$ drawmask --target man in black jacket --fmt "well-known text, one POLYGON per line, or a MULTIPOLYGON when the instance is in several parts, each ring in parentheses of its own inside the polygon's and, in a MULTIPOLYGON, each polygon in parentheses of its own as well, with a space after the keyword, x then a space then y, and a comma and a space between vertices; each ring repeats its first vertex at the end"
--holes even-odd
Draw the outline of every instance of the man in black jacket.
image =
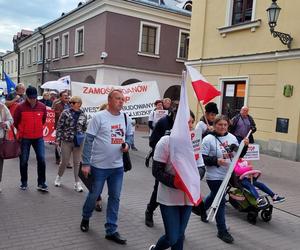
MULTIPOLYGON (((162 136, 163 137, 166 133, 166 132, 171 130, 173 126, 173 125, 176 115, 178 104, 173 107, 171 112, 166 116, 160 119, 157 123, 150 137, 149 143, 152 148, 153 148, 153 153, 154 155, 154 150, 156 145, 162 136)), ((153 227, 154 224, 153 219, 153 213, 158 206, 159 205, 156 200, 157 196, 157 191, 159 182, 156 179, 155 182, 152 194, 149 203, 147 204, 147 208, 145 212, 145 224, 149 227, 153 227)))

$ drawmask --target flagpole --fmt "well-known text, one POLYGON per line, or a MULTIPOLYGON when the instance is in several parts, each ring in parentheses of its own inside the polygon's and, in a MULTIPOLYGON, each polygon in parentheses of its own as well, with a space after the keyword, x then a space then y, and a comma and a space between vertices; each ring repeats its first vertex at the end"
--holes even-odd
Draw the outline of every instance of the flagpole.
MULTIPOLYGON (((213 214, 211 221, 214 221, 220 204, 226 190, 228 183, 230 179, 236 163, 237 162, 244 147, 244 141, 243 139, 241 143, 239 146, 238 150, 230 164, 230 165, 223 181, 217 193, 212 204, 208 215, 208 220, 213 214)), ((250 135, 252 131, 253 130, 250 130, 247 135, 246 137, 247 139, 250 135)))
POLYGON ((205 120, 207 126, 209 126, 209 124, 206 115, 205 117, 205 113, 203 105, 201 101, 198 102, 203 114, 203 116, 205 120))

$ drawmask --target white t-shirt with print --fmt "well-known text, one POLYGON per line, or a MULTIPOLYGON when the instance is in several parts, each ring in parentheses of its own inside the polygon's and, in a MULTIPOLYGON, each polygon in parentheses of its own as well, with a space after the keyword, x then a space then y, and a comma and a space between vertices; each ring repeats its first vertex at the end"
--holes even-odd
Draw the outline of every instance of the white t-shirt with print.
MULTIPOLYGON (((160 119, 168 114, 168 111, 166 110, 155 110, 151 111, 151 112, 149 116, 148 121, 152 121, 152 123, 153 129, 157 123, 160 119)), ((152 129, 150 129, 150 136, 152 133, 152 129)))
POLYGON ((203 158, 201 153, 202 137, 203 133, 205 133, 207 129, 207 125, 204 122, 200 121, 199 121, 196 126, 194 130, 191 131, 191 135, 193 147, 194 148, 195 158, 197 162, 197 166, 199 167, 204 166, 204 163, 203 158))
POLYGON ((239 144, 235 136, 230 133, 229 133, 224 136, 219 136, 218 139, 213 135, 212 134, 208 134, 207 136, 203 138, 202 147, 201 152, 202 150, 202 154, 210 156, 216 156, 217 158, 221 158, 226 159, 227 163, 227 166, 206 166, 206 179, 209 180, 223 180, 227 172, 230 163, 234 156, 233 153, 229 154, 226 152, 225 147, 229 146, 232 144, 239 145, 239 144))
POLYGON ((131 124, 129 121, 127 115, 127 130, 125 127, 125 122, 124 113, 121 112, 119 115, 112 115, 108 110, 104 110, 97 113, 91 120, 89 124, 86 132, 91 135, 95 136, 92 147, 91 158, 91 165, 97 168, 106 169, 114 168, 118 168, 123 166, 123 161, 122 156, 121 145, 125 140, 125 133, 130 136, 131 128, 131 124))
MULTIPOLYGON (((157 197, 157 202, 161 204, 170 206, 187 205, 193 205, 188 198, 184 192, 178 189, 168 187, 160 182, 159 183, 157 197)), ((170 161, 170 157, 169 136, 163 136, 159 141, 156 146, 154 155, 153 159, 156 161, 163 162, 161 163, 166 163, 166 172, 171 173, 169 174, 175 175, 175 171, 170 161)))

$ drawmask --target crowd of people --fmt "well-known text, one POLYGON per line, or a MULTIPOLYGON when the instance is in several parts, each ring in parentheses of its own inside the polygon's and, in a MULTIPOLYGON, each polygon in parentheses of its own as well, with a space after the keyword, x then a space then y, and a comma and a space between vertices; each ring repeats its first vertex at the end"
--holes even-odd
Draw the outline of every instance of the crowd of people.
MULTIPOLYGON (((134 129, 135 121, 122 112, 124 97, 122 91, 114 88, 108 95, 107 103, 101 107, 101 111, 97 112, 88 123, 87 116, 81 108, 82 102, 80 96, 70 96, 68 89, 59 93, 53 92, 44 92, 42 100, 37 100, 37 88, 30 86, 26 88, 23 84, 18 84, 15 91, 7 96, 5 103, 0 103, 0 141, 5 137, 12 126, 16 129, 21 144, 20 167, 20 189, 25 191, 28 187, 28 163, 31 145, 35 151, 37 163, 37 190, 44 192, 48 192, 46 180, 45 146, 43 136, 43 126, 46 120, 47 106, 54 110, 55 116, 56 139, 55 144, 55 158, 58 165, 57 177, 52 181, 56 187, 62 186, 62 178, 66 168, 71 166, 74 171, 74 189, 78 192, 82 192, 83 188, 79 176, 80 170, 88 185, 89 191, 82 209, 82 217, 80 228, 82 232, 88 232, 92 215, 94 210, 102 211, 101 195, 106 182, 108 190, 105 230, 105 238, 120 244, 126 244, 126 239, 118 232, 118 214, 124 173, 123 154, 130 149, 137 150, 134 144, 134 129), (74 160, 70 164, 71 154, 74 160)), ((186 228, 192 211, 200 216, 203 222, 208 223, 206 211, 211 205, 227 172, 230 163, 240 143, 244 141, 245 146, 240 157, 246 153, 248 142, 254 143, 253 134, 256 130, 256 125, 253 118, 249 114, 249 108, 245 106, 241 108, 240 113, 231 120, 219 113, 216 103, 211 102, 205 105, 205 112, 195 127, 195 115, 190 111, 189 126, 196 164, 201 180, 205 176, 210 192, 196 207, 190 202, 186 194, 179 189, 174 173, 174 168, 170 161, 170 147, 169 138, 177 113, 179 102, 166 98, 154 102, 155 108, 149 117, 148 124, 150 132, 149 139, 149 145, 151 149, 145 160, 145 164, 148 168, 152 157, 152 173, 155 178, 153 190, 145 211, 145 224, 149 227, 154 227, 153 213, 159 205, 166 233, 159 239, 155 245, 150 246, 149 250, 172 249, 183 249, 186 228), (245 136, 252 130, 249 139, 245 136)), ((231 243, 235 240, 228 231, 225 219, 225 197, 222 198, 216 217, 218 237, 226 243, 231 243)), ((279 196, 264 185, 256 181, 253 185, 259 187, 271 196, 274 202, 284 201, 284 197, 279 196)), ((260 202, 258 193, 254 191, 246 178, 242 184, 255 194, 259 206, 263 206, 260 202)), ((0 158, 0 185, 4 160, 0 158)))

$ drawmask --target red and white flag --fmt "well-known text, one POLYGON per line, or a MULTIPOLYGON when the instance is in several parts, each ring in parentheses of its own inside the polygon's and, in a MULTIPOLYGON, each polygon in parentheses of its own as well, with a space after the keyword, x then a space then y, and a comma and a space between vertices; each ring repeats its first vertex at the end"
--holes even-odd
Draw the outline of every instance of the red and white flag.
POLYGON ((199 101, 203 101, 203 104, 209 103, 208 102, 221 94, 222 93, 218 90, 212 85, 203 77, 199 71, 191 66, 186 66, 192 81, 192 85, 194 89, 196 95, 199 101))
POLYGON ((200 194, 200 178, 194 154, 188 123, 190 116, 190 111, 188 101, 186 85, 185 80, 183 80, 181 88, 180 99, 179 105, 176 117, 170 136, 170 159, 176 173, 175 178, 176 186, 186 194, 189 199, 194 205, 198 205, 201 201, 200 194))

